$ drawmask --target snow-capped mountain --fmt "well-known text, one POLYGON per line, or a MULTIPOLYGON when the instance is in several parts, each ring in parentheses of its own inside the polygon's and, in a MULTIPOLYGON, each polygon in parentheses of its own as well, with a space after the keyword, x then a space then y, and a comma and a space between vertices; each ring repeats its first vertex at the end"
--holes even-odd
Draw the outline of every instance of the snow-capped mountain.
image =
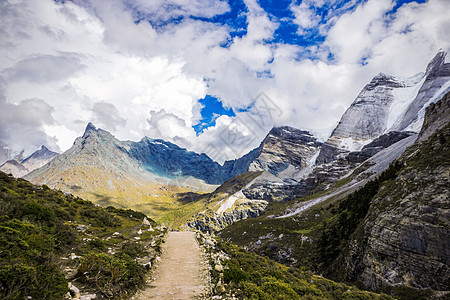
POLYGON ((15 151, 8 146, 8 145, 1 141, 0 142, 0 165, 3 165, 6 161, 10 160, 14 160, 19 162, 23 160, 23 157, 24 151, 15 151))
POLYGON ((445 63, 446 52, 439 52, 429 63, 425 73, 420 73, 408 78, 403 79, 381 73, 374 77, 370 83, 366 85, 355 100, 343 115, 339 123, 326 143, 340 150, 349 151, 358 151, 365 145, 381 135, 393 130, 398 131, 419 131, 422 125, 425 107, 441 98, 450 88, 450 64, 445 63))

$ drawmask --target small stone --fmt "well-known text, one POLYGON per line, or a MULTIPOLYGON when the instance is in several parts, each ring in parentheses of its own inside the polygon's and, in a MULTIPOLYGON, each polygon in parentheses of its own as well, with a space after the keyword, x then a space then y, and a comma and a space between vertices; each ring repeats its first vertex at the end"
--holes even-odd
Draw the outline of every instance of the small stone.
POLYGON ((140 236, 142 234, 142 230, 140 228, 139 231, 137 232, 140 236))
POLYGON ((69 257, 69 258, 73 260, 77 258, 80 258, 82 256, 78 256, 74 253, 71 253, 69 257))
POLYGON ((147 217, 144 217, 143 222, 142 224, 146 226, 149 226, 150 224, 149 219, 148 221, 147 217))
POLYGON ((220 279, 219 280, 215 288, 216 295, 217 294, 221 294, 225 292, 226 290, 220 279))
POLYGON ((140 240, 140 237, 134 237, 134 239, 139 240, 140 240))
POLYGON ((88 228, 88 226, 84 225, 77 225, 76 230, 81 232, 85 232, 88 228))
POLYGON ((80 292, 78 288, 76 287, 71 283, 69 283, 69 289, 74 296, 74 298, 80 298, 80 292))
POLYGON ((223 267, 219 262, 218 264, 216 264, 214 269, 216 270, 214 271, 223 272, 223 267))

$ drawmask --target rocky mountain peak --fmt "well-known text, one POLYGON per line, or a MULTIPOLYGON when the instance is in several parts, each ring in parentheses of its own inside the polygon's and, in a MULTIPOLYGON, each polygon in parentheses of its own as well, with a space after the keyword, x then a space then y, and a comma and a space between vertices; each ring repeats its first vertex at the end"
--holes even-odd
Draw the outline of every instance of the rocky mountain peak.
POLYGON ((429 63, 426 69, 426 74, 427 76, 431 76, 435 75, 440 68, 444 65, 446 56, 448 54, 444 51, 439 51, 435 56, 429 63))
POLYGON ((88 136, 92 133, 94 133, 98 131, 98 130, 95 125, 91 122, 89 122, 86 127, 86 128, 82 137, 84 138, 88 136))
POLYGON ((404 84, 402 81, 391 75, 388 75, 384 73, 381 72, 375 76, 371 81, 370 83, 366 85, 365 90, 372 90, 379 86, 383 86, 395 88, 404 86, 404 84))
POLYGON ((92 130, 96 131, 97 129, 92 122, 89 122, 86 127, 85 132, 87 132, 91 130, 92 130))
POLYGON ((310 133, 308 131, 300 130, 299 129, 288 126, 283 126, 279 127, 273 127, 263 142, 263 145, 265 142, 270 136, 280 138, 287 140, 301 140, 305 142, 317 142, 315 137, 310 133))

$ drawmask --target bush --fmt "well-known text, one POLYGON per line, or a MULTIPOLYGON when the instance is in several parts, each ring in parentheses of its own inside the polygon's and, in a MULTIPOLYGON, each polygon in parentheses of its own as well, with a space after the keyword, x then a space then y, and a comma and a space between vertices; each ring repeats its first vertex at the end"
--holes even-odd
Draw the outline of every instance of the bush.
POLYGON ((240 268, 232 264, 229 264, 227 269, 224 270, 224 281, 227 283, 233 282, 235 283, 239 283, 239 282, 248 280, 250 276, 249 275, 248 273, 244 271, 240 268))

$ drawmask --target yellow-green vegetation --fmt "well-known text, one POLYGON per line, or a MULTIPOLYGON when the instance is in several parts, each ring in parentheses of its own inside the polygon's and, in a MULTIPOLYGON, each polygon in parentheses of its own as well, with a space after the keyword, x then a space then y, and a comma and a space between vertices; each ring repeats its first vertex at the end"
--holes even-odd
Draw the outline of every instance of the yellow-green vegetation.
POLYGON ((26 299, 29 295, 33 299, 62 299, 68 291, 68 281, 72 282, 82 290, 97 294, 97 298, 120 298, 133 292, 138 286, 143 284, 147 268, 136 261, 136 257, 146 257, 150 262, 159 250, 160 237, 164 233, 159 229, 154 230, 156 223, 150 219, 150 225, 143 225, 144 214, 131 210, 117 209, 113 207, 102 208, 88 201, 50 189, 46 186, 36 186, 22 179, 17 179, 0 172, 0 299, 26 299), (138 229, 146 233, 138 235, 138 229))
POLYGON ((126 177, 116 172, 103 168, 97 164, 89 165, 84 164, 80 166, 75 165, 67 169, 61 169, 55 174, 52 169, 43 170, 36 180, 33 176, 34 183, 47 183, 52 188, 66 192, 91 201, 104 207, 113 206, 118 208, 131 209, 143 212, 158 222, 166 213, 185 207, 184 203, 178 201, 179 195, 191 192, 190 189, 172 184, 168 180, 167 184, 141 176, 130 174, 126 177))
POLYGON ((168 224, 174 228, 177 228, 189 222, 192 218, 194 216, 200 213, 207 214, 205 215, 212 214, 219 208, 218 206, 219 202, 240 190, 252 180, 261 174, 261 172, 246 172, 226 181, 223 185, 219 186, 216 190, 211 193, 205 194, 189 193, 180 193, 176 195, 178 200, 177 203, 178 207, 174 207, 158 220, 162 223, 168 224))
MULTIPOLYGON (((267 258, 259 256, 228 243, 222 241, 218 241, 217 245, 219 249, 228 254, 230 259, 225 262, 225 266, 223 279, 227 286, 228 292, 234 294, 240 299, 332 299, 393 299, 387 295, 374 293, 360 290, 353 286, 335 282, 309 272, 287 267, 267 258)), ((212 278, 215 282, 219 281, 217 271, 213 270, 212 278)))

